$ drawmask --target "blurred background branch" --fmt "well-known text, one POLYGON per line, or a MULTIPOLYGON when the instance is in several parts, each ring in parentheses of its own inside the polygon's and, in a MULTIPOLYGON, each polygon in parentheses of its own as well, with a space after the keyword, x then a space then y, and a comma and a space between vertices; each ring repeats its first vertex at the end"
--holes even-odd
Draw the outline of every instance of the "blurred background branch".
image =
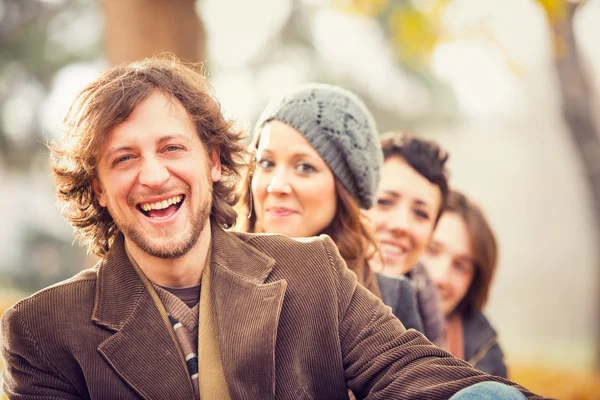
POLYGON ((104 37, 105 55, 108 61, 113 65, 142 59, 166 51, 172 52, 182 59, 191 62, 200 62, 205 60, 205 33, 201 18, 195 12, 196 0, 172 0, 168 1, 158 0, 102 0, 105 17, 104 37))
MULTIPOLYGON (((591 192, 591 200, 594 205, 594 217, 596 225, 600 229, 600 137, 593 110, 594 104, 594 87, 588 76, 588 70, 582 62, 582 58, 574 31, 574 21, 578 9, 585 2, 577 1, 564 2, 560 1, 539 0, 545 10, 551 29, 554 46, 554 62, 558 79, 561 96, 563 113, 570 136, 579 154, 591 192)), ((596 341, 600 344, 600 314, 597 320, 596 341)), ((600 370, 600 345, 596 350, 596 365, 600 370)), ((600 304, 597 309, 600 313, 600 304)))

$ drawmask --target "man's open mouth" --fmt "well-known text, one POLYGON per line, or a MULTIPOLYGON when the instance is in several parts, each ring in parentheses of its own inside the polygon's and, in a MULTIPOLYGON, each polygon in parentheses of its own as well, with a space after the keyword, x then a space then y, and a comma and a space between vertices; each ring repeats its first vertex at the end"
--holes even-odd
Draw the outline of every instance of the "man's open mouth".
POLYGON ((141 203, 137 205, 138 210, 139 210, 146 216, 153 219, 166 219, 170 217, 177 212, 183 203, 185 199, 185 195, 177 195, 165 200, 153 203, 141 203))

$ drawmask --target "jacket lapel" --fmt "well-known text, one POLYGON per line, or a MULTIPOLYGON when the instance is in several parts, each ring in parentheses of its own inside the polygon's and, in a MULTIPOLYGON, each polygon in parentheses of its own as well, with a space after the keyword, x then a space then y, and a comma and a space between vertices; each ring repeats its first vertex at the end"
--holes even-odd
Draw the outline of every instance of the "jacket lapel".
POLYGON ((99 269, 96 290, 96 300, 92 316, 92 321, 116 333, 98 346, 98 350, 108 363, 123 380, 144 399, 189 399, 195 396, 188 373, 174 335, 167 324, 165 310, 153 296, 154 292, 149 290, 143 280, 130 263, 124 248, 123 236, 119 235, 115 240, 105 261, 99 269))
POLYGON ((212 232, 212 259, 210 275, 210 292, 213 317, 223 370, 231 398, 257 398, 272 399, 275 395, 275 349, 277 329, 287 283, 283 280, 264 284, 276 261, 264 255, 233 234, 225 232, 213 223, 212 232))

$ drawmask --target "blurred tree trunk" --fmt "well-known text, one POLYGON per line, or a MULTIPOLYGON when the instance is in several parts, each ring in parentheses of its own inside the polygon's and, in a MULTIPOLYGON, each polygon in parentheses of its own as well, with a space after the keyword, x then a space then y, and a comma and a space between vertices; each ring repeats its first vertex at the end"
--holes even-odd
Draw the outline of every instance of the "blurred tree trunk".
MULTIPOLYGON (((584 166, 591 191, 594 210, 594 217, 598 227, 600 227, 600 137, 594 120, 593 103, 593 88, 587 77, 584 67, 581 62, 580 55, 574 34, 573 23, 574 15, 580 3, 568 2, 566 8, 564 16, 551 22, 555 46, 555 56, 554 60, 561 93, 563 114, 571 137, 579 153, 584 166)), ((596 318, 596 368, 600 370, 600 314, 596 318)))
POLYGON ((105 14, 105 53, 109 62, 113 65, 142 59, 161 52, 172 52, 181 59, 192 62, 205 61, 205 36, 204 27, 195 10, 196 0, 103 0, 103 6, 105 14))

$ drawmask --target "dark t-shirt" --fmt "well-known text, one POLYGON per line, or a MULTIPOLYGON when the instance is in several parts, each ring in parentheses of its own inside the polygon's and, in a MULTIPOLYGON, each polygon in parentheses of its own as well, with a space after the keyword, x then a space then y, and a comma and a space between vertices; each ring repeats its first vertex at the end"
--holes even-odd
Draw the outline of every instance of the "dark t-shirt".
POLYGON ((187 306, 191 308, 195 306, 199 302, 200 298, 200 284, 192 287, 182 288, 173 288, 169 287, 161 286, 160 287, 174 295, 184 302, 187 306))

